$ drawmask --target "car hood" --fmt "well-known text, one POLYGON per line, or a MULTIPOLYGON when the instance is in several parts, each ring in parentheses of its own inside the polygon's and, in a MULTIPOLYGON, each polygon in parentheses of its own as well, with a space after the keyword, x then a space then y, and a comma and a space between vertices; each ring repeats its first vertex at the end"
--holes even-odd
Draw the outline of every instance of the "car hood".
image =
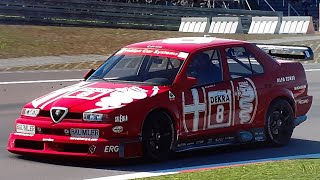
POLYGON ((109 82, 80 82, 80 83, 57 90, 46 95, 36 99, 25 106, 28 107, 37 108, 49 111, 52 107, 59 108, 66 108, 73 112, 89 112, 108 111, 119 108, 125 106, 130 103, 147 98, 152 97, 164 91, 168 90, 169 87, 148 86, 144 85, 128 84, 123 83, 121 84, 109 82))

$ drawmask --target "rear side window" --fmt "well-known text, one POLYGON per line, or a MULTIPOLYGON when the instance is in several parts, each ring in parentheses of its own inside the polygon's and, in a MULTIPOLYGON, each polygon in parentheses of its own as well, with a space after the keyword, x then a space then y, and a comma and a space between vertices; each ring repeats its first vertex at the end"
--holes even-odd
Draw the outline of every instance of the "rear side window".
POLYGON ((242 47, 231 47, 233 48, 228 48, 224 51, 226 51, 228 65, 231 78, 235 79, 236 78, 245 77, 249 77, 253 75, 260 74, 264 73, 263 67, 252 54, 242 47))

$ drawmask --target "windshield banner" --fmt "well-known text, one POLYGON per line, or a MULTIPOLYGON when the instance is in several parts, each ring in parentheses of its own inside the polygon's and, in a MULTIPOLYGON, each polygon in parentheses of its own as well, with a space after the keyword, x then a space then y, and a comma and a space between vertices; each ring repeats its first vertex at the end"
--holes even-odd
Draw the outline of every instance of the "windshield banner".
POLYGON ((156 56, 160 56, 172 58, 182 59, 184 60, 188 57, 189 53, 184 52, 180 52, 171 50, 163 49, 157 49, 139 48, 124 48, 120 50, 116 53, 116 55, 123 54, 134 54, 145 55, 156 56))

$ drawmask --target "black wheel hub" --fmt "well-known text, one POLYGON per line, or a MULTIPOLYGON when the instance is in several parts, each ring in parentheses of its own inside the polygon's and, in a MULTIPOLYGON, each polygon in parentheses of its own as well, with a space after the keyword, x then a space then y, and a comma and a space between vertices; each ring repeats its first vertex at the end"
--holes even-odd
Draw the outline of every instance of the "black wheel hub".
POLYGON ((278 140, 276 141, 281 141, 282 139, 287 137, 291 130, 290 125, 290 115, 289 111, 285 108, 284 107, 280 107, 272 113, 270 117, 270 131, 272 134, 273 139, 278 140))
POLYGON ((169 148, 167 147, 170 147, 171 139, 171 135, 172 135, 170 126, 166 125, 167 124, 162 124, 159 122, 155 123, 154 123, 151 130, 151 135, 149 138, 149 144, 151 149, 154 153, 158 153, 169 148))

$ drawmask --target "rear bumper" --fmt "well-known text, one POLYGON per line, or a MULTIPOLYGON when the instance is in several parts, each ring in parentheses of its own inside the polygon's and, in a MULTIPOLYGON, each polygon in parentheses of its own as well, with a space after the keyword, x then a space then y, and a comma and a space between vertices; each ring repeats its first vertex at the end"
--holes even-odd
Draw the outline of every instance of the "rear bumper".
MULTIPOLYGON (((7 150, 12 153, 24 155, 45 155, 64 156, 84 158, 118 159, 125 158, 133 158, 142 156, 142 145, 140 137, 128 138, 129 137, 113 138, 103 138, 109 135, 102 135, 97 139, 72 137, 69 135, 50 133, 52 134, 38 133, 32 135, 20 133, 10 133, 8 141, 7 150)), ((106 125, 98 124, 70 123, 61 123, 52 125, 52 122, 42 122, 34 120, 17 119, 16 122, 26 124, 35 125, 35 127, 47 128, 51 128, 51 130, 58 130, 62 128, 87 128, 98 129, 105 132, 109 128, 106 125)))
POLYGON ((302 97, 296 98, 295 101, 296 110, 295 115, 296 113, 296 117, 303 116, 310 110, 313 100, 313 96, 304 96, 302 97))

